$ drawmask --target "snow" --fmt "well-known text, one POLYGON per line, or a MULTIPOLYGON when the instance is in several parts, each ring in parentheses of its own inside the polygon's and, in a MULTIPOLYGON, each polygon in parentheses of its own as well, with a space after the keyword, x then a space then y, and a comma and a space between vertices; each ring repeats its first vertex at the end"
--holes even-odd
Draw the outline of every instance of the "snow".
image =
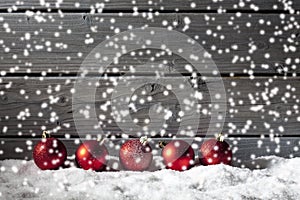
POLYGON ((0 197, 7 200, 28 198, 29 199, 103 199, 107 200, 116 199, 141 199, 145 200, 149 199, 153 200, 170 199, 174 200, 191 199, 296 199, 300 199, 300 158, 286 159, 273 156, 256 158, 262 164, 267 168, 259 170, 254 170, 238 168, 224 165, 204 166, 198 166, 184 172, 179 172, 165 169, 153 172, 130 172, 126 171, 116 172, 101 172, 85 171, 81 169, 75 168, 62 169, 54 171, 41 171, 34 165, 33 161, 11 160, 0 161, 1 170, 0 183, 0 197))

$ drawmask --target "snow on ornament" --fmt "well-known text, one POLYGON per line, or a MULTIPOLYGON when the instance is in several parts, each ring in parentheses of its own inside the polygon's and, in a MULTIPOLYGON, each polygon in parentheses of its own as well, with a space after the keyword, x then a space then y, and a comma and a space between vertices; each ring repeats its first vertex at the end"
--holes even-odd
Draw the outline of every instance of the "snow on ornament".
POLYGON ((44 131, 42 135, 42 140, 34 147, 33 154, 33 158, 35 163, 40 169, 45 170, 52 170, 57 169, 63 165, 67 157, 67 151, 65 146, 59 139, 52 137, 50 137, 50 134, 46 131, 44 131))
POLYGON ((228 143, 224 141, 224 136, 221 134, 219 134, 216 139, 210 139, 206 141, 201 145, 200 150, 200 154, 203 156, 200 159, 201 164, 205 165, 209 165, 222 164, 230 165, 232 160, 232 152, 228 143))

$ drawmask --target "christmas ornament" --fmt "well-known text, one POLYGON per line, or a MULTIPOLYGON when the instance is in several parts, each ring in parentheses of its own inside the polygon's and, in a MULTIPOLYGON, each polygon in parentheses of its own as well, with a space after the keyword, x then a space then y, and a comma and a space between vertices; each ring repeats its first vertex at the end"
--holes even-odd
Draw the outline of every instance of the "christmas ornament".
POLYGON ((208 165, 221 164, 221 163, 229 165, 231 164, 232 156, 232 152, 228 143, 224 141, 224 137, 220 133, 216 139, 210 139, 206 141, 201 145, 200 152, 202 154, 202 158, 200 158, 200 162, 204 165, 208 165))
POLYGON ((119 156, 121 164, 122 164, 125 169, 135 171, 143 171, 147 169, 151 164, 153 159, 152 150, 149 144, 148 145, 147 137, 141 137, 140 139, 136 139, 130 140, 124 143, 121 148, 119 152, 119 156))
POLYGON ((167 144, 163 142, 160 143, 160 147, 163 148, 162 152, 162 156, 164 161, 164 163, 168 169, 176 170, 179 171, 183 171, 191 168, 192 167, 194 163, 194 159, 195 155, 193 150, 190 145, 186 142, 182 140, 174 140, 167 144))
POLYGON ((67 151, 65 145, 59 140, 50 136, 49 132, 44 131, 42 135, 42 140, 34 147, 33 152, 33 158, 35 163, 40 169, 45 170, 50 170, 57 169, 64 164, 65 161, 67 157, 67 151))
POLYGON ((76 152, 75 157, 76 157, 76 161, 80 167, 86 170, 91 169, 96 171, 100 171, 104 169, 106 165, 107 161, 107 158, 109 154, 107 149, 102 143, 101 145, 102 142, 94 140, 90 140, 92 141, 86 141, 79 146, 76 152))

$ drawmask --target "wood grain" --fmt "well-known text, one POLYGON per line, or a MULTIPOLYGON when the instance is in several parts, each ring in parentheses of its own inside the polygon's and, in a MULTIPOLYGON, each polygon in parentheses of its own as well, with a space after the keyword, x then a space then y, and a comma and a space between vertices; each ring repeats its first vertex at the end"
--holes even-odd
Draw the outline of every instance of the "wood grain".
MULTIPOLYGON (((203 99, 194 102, 194 106, 186 107, 178 97, 186 95, 188 88, 178 89, 176 84, 188 77, 167 77, 157 80, 153 77, 135 77, 130 83, 138 82, 137 88, 132 88, 132 92, 127 92, 128 85, 116 78, 117 86, 113 86, 106 78, 87 78, 82 84, 83 91, 72 93, 76 77, 44 77, 42 81, 38 78, 1 78, 0 89, 0 108, 1 116, 0 125, 1 137, 20 136, 35 136, 40 134, 42 128, 57 131, 55 135, 61 137, 69 137, 78 136, 78 131, 86 131, 93 135, 100 132, 94 128, 95 124, 84 123, 75 129, 74 116, 79 113, 81 117, 79 123, 87 116, 82 113, 90 112, 95 105, 96 118, 89 117, 88 121, 96 120, 97 124, 101 122, 101 127, 105 134, 117 135, 124 131, 134 136, 138 133, 131 131, 133 126, 144 127, 155 130, 166 130, 165 137, 176 134, 180 127, 199 127, 196 131, 198 135, 205 135, 208 129, 209 124, 215 125, 218 121, 211 120, 211 99, 209 90, 214 96, 218 89, 213 78, 204 81, 200 79, 197 91, 202 93, 203 99), (172 112, 172 117, 164 120, 164 112, 157 115, 158 105, 172 112), (109 102, 117 102, 111 105, 119 106, 120 110, 116 110, 109 104, 105 110, 102 106, 109 102), (169 90, 169 95, 165 96, 166 86, 171 81, 173 89, 169 90), (125 101, 126 97, 130 98, 137 94, 137 101, 125 101), (145 99, 149 95, 153 100, 140 103, 141 98, 145 99), (194 117, 198 109, 200 113, 200 119, 194 117), (183 118, 178 116, 181 109, 185 114, 183 118), (153 84, 142 85, 148 80, 153 81, 153 84), (99 86, 88 86, 92 82, 97 82, 99 86), (116 95, 112 97, 108 91, 113 91, 116 95), (131 103, 135 104, 135 109, 129 108, 131 103), (121 114, 127 111, 127 118, 121 114), (91 94, 95 99, 86 98, 91 94), (133 123, 134 118, 138 119, 137 123, 133 123), (146 91, 146 96, 142 95, 142 91, 146 91), (72 96, 75 100, 72 107, 72 96), (150 120, 147 125, 145 118, 150 120), (122 119, 128 119, 125 123, 122 119), (115 123, 121 120, 122 123, 115 123)), ((299 135, 299 106, 300 79, 296 77, 287 79, 283 77, 272 78, 268 77, 257 77, 252 80, 245 77, 223 78, 226 93, 227 109, 223 132, 232 135, 299 135)), ((216 100, 215 104, 223 106, 225 102, 216 100)), ((213 132, 220 132, 217 128, 213 132)))
MULTIPOLYGON (((227 138, 226 140, 231 146, 233 153, 233 166, 242 167, 246 167, 251 169, 264 168, 268 166, 268 162, 258 159, 261 156, 274 155, 289 158, 299 156, 300 138, 290 137, 288 138, 262 138, 264 139, 256 138, 227 138), (257 159, 255 163, 252 159, 257 159)), ((2 137, 0 144, 0 160, 13 158, 16 159, 25 159, 27 160, 32 159, 32 149, 39 140, 40 139, 3 139, 2 137)), ((109 141, 105 144, 109 151, 111 158, 111 163, 114 162, 118 163, 118 152, 120 147, 125 140, 116 139, 109 141)), ((74 154, 78 146, 83 140, 70 140, 62 139, 62 142, 66 145, 70 162, 74 160, 74 154)), ((153 139, 150 144, 155 154, 155 160, 159 160, 160 150, 157 145, 159 139, 153 139)), ((198 156, 198 150, 204 139, 198 140, 192 143, 197 158, 198 156)), ((156 170, 160 167, 155 166, 154 162, 150 170, 156 170)))
MULTIPOLYGON (((133 16, 125 13, 121 17, 117 14, 99 14, 93 15, 77 13, 66 13, 61 16, 57 13, 30 16, 20 13, 15 14, 2 14, 0 24, 0 64, 1 74, 10 73, 44 73, 49 75, 54 73, 69 74, 77 73, 82 62, 91 50, 108 37, 115 35, 115 30, 122 32, 128 30, 128 27, 139 28, 144 26, 157 27, 167 27, 161 24, 167 23, 176 30, 196 39, 211 56, 221 74, 267 74, 298 73, 300 28, 300 16, 286 14, 284 20, 277 14, 242 14, 238 16, 234 14, 203 14, 183 13, 179 14, 173 13, 161 14, 152 18, 133 16), (187 30, 186 22, 190 23, 187 30)), ((185 66, 188 62, 176 54, 169 55, 158 50, 153 50, 148 54, 144 50, 137 51, 135 55, 129 54, 123 55, 117 64, 109 66, 107 72, 114 73, 121 73, 131 71, 130 67, 134 69, 136 74, 142 74, 149 73, 148 66, 152 64, 159 64, 164 63, 163 70, 167 73, 181 72, 186 74, 185 66)), ((199 72, 203 74, 211 74, 213 70, 209 67, 199 72)), ((87 59, 86 64, 95 64, 95 59, 87 59)), ((175 40, 173 45, 180 47, 180 41, 175 40)))
MULTIPOLYGON (((75 10, 90 9, 92 5, 95 8, 102 8, 104 3, 104 10, 112 11, 116 11, 125 10, 132 11, 133 7, 137 7, 141 10, 145 10, 176 11, 174 10, 184 11, 188 10, 197 11, 208 10, 206 11, 221 9, 231 10, 254 11, 258 12, 267 10, 272 11, 285 10, 284 3, 277 0, 267 0, 261 1, 259 0, 245 1, 243 5, 239 0, 216 1, 210 0, 195 0, 191 1, 171 0, 155 1, 141 0, 137 1, 125 0, 104 1, 90 0, 89 1, 81 0, 73 1, 75 0, 65 0, 58 5, 56 0, 47 0, 47 5, 41 4, 39 0, 26 0, 20 1, 23 3, 18 3, 14 0, 5 0, 0 3, 0 8, 6 9, 8 8, 12 8, 13 5, 19 9, 56 9, 75 10), (190 7, 192 2, 196 4, 195 8, 190 7), (80 6, 76 6, 75 2, 79 3, 80 6)), ((299 9, 300 7, 299 1, 294 0, 290 6, 295 9, 299 9)))

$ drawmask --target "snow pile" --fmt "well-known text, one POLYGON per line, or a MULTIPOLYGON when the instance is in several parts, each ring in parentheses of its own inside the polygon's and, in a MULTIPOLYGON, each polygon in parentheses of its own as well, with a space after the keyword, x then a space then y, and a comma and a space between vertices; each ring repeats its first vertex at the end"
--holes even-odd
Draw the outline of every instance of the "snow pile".
POLYGON ((22 198, 35 199, 99 199, 107 200, 114 199, 142 199, 140 200, 155 199, 159 200, 166 199, 178 200, 187 199, 292 199, 300 199, 300 158, 286 159, 272 156, 260 158, 260 162, 263 160, 268 168, 260 170, 253 170, 237 168, 223 165, 209 166, 199 166, 185 172, 180 172, 169 170, 162 170, 154 172, 100 172, 86 171, 76 168, 63 169, 55 171, 41 171, 34 165, 33 161, 7 160, 0 162, 1 168, 0 185, 1 199, 24 199, 22 198))

